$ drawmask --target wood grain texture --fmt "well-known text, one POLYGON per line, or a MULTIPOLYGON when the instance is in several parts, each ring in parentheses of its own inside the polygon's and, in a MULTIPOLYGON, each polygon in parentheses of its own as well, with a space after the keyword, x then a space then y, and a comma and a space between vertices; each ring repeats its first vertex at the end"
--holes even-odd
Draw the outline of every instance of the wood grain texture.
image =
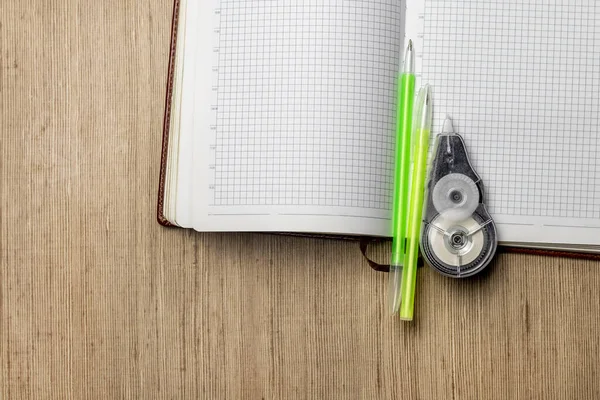
MULTIPOLYGON (((6 1, 0 5, 0 399, 63 398, 349 399, 400 398, 433 399, 600 398, 600 320, 600 263, 590 261, 501 254, 486 275, 464 282, 450 281, 425 268, 419 271, 415 323, 406 324, 383 314, 387 286, 386 276, 368 270, 355 243, 252 234, 202 234, 160 227, 155 220, 156 197, 172 0, 43 0, 6 1)), ((387 250, 384 245, 374 254, 383 260, 387 250)))

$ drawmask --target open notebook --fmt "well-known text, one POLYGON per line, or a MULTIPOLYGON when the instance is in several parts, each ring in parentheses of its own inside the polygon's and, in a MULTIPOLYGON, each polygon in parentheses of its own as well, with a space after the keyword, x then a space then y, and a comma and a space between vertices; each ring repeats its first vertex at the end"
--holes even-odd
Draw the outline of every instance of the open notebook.
POLYGON ((166 166, 163 215, 170 223, 203 231, 277 231, 367 235, 384 235, 388 234, 391 203, 395 112, 395 79, 403 41, 403 8, 398 0, 378 0, 365 2, 301 1, 184 0, 180 3, 166 166))
POLYGON ((475 168, 483 178, 490 211, 498 224, 500 241, 506 244, 592 251, 600 250, 600 167, 597 161, 600 100, 600 32, 600 7, 589 1, 568 6, 556 1, 554 7, 542 7, 542 0, 522 4, 511 1, 376 0, 357 2, 326 0, 298 1, 176 0, 159 201, 160 222, 203 231, 265 231, 380 236, 390 235, 396 78, 406 34, 415 40, 421 81, 433 84, 436 130, 446 113, 452 116, 458 130, 465 138, 475 168))

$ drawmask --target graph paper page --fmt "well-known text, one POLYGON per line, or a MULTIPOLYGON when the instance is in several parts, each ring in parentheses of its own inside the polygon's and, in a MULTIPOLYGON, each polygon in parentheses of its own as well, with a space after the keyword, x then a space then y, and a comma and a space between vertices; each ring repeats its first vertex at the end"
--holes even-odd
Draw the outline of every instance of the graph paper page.
POLYGON ((196 2, 197 22, 195 44, 199 48, 192 66, 196 71, 194 104, 186 106, 194 111, 194 175, 199 183, 195 185, 194 226, 199 230, 308 231, 313 232, 388 235, 390 227, 395 113, 395 84, 404 35, 403 24, 404 2, 396 0, 352 1, 331 0, 279 1, 223 0, 196 2))
POLYGON ((416 37, 416 47, 420 53, 418 60, 419 82, 433 85, 435 112, 434 132, 439 132, 446 114, 451 116, 459 133, 464 136, 474 166, 483 179, 490 211, 498 224, 500 241, 507 242, 558 243, 600 245, 600 162, 598 158, 600 147, 600 3, 595 1, 519 0, 408 0, 407 37, 416 37))

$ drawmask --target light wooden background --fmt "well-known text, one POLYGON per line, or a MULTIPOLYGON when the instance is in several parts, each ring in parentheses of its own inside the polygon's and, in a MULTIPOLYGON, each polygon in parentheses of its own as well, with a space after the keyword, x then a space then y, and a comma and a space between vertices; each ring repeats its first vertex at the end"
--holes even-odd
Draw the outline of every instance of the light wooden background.
MULTIPOLYGON (((369 271, 354 243, 246 234, 201 234, 162 228, 154 221, 172 0, 27 0, 2 0, 0 10, 0 399, 70 398, 351 399, 400 398, 431 399, 600 398, 600 338, 600 263, 502 254, 486 276, 463 282, 450 281, 426 269, 419 271, 416 322, 407 325, 385 315, 386 276, 369 271)), ((383 260, 387 249, 381 247, 375 254, 383 260)))

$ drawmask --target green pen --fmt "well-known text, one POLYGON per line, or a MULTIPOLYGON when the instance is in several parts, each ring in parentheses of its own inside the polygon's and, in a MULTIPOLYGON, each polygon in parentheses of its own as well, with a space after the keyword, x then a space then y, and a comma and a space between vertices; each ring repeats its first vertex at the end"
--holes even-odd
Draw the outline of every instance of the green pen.
POLYGON ((432 124, 432 108, 429 85, 425 85, 419 92, 415 114, 412 156, 413 158, 411 176, 411 185, 409 197, 408 222, 406 237, 406 245, 401 282, 401 295, 400 318, 409 321, 413 320, 418 253, 419 255, 419 244, 422 221, 423 204, 427 171, 427 163, 430 133, 432 124))
POLYGON ((415 87, 415 79, 414 68, 415 60, 412 41, 409 40, 405 56, 404 65, 399 77, 397 99, 397 116, 395 166, 392 224, 392 234, 393 238, 388 290, 388 299, 390 314, 394 314, 398 312, 400 305, 400 290, 402 274, 402 264, 404 260, 407 222, 406 213, 408 202, 409 175, 413 111, 415 87))

